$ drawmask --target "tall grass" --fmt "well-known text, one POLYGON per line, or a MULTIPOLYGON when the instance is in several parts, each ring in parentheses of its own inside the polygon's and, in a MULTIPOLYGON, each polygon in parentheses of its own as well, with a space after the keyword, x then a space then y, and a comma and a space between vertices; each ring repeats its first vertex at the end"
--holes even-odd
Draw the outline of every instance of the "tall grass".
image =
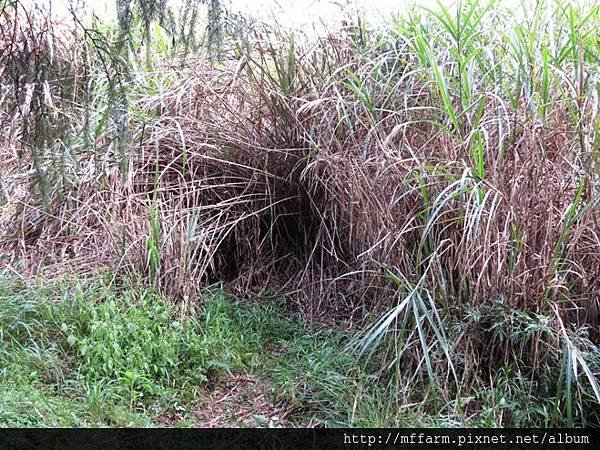
MULTIPOLYGON (((255 23, 242 38, 228 35, 219 54, 198 52, 198 57, 185 57, 169 51, 163 40, 156 40, 144 65, 133 50, 115 55, 111 28, 77 35, 86 59, 64 62, 65 70, 86 70, 86 95, 73 98, 51 77, 32 86, 45 109, 52 98, 55 115, 31 116, 34 124, 47 131, 68 116, 61 146, 28 139, 23 115, 2 102, 3 128, 13 134, 4 143, 16 142, 23 156, 2 165, 6 200, 3 210, 5 265, 21 261, 25 268, 59 273, 67 266, 84 270, 101 264, 139 272, 170 296, 192 305, 205 285, 221 279, 237 293, 254 294, 273 289, 287 293, 308 317, 350 318, 367 327, 357 346, 366 355, 376 352, 388 356, 380 375, 402 387, 403 401, 445 404, 463 416, 494 383, 510 383, 513 389, 552 400, 541 414, 547 424, 597 422, 594 406, 600 399, 597 384, 600 284, 600 246, 598 172, 598 5, 547 0, 526 4, 528 14, 517 14, 497 2, 462 1, 454 5, 412 9, 376 30, 360 17, 351 17, 335 32, 319 38, 255 23), (18 183, 43 172, 28 185, 45 193, 43 204, 18 183), (111 83, 122 64, 129 71, 116 95, 111 83), (101 36, 113 62, 108 65, 93 36, 101 36), (380 316, 369 328, 365 317, 380 316), (50 188, 61 185, 61 196, 50 188), (126 104, 116 108, 113 98, 126 104)), ((12 8, 2 17, 2 43, 8 49, 31 38, 7 34, 21 16, 12 8)), ((17 67, 3 64, 3 91, 15 91, 17 67)))

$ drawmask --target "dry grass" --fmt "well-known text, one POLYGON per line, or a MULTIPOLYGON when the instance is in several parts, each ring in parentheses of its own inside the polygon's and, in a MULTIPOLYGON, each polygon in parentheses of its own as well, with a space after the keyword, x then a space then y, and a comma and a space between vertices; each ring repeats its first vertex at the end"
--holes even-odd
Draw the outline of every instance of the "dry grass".
MULTIPOLYGON (((454 20, 446 11, 401 19, 383 33, 368 32, 361 23, 341 29, 336 37, 311 40, 266 27, 253 29, 252 39, 231 52, 231 59, 216 63, 194 60, 181 70, 135 74, 127 92, 147 82, 154 87, 133 98, 126 165, 120 158, 119 146, 100 132, 96 142, 109 142, 103 151, 78 152, 77 179, 59 196, 50 196, 44 207, 18 196, 17 180, 37 165, 34 158, 21 158, 21 169, 5 161, 3 179, 19 206, 9 214, 11 199, 3 208, 3 248, 9 265, 19 261, 33 271, 102 265, 141 272, 167 295, 193 305, 205 285, 224 280, 233 291, 250 296, 274 289, 292 297, 307 317, 351 317, 361 322, 367 312, 388 312, 367 337, 367 343, 379 342, 392 324, 406 323, 409 308, 413 308, 415 326, 405 350, 412 348, 416 370, 426 365, 431 376, 428 334, 444 349, 443 321, 468 307, 487 307, 499 302, 509 309, 556 317, 550 328, 560 334, 563 322, 588 327, 596 340, 600 331, 600 218, 597 163, 598 51, 593 33, 597 20, 597 6, 585 11, 554 2, 551 17, 545 17, 540 6, 531 22, 516 25, 502 8, 485 9, 468 2, 454 20)), ((455 347, 468 351, 478 344, 459 338, 455 347)))
POLYGON ((204 391, 198 405, 192 412, 198 426, 204 428, 219 428, 231 426, 263 426, 267 425, 276 426, 286 426, 285 418, 291 410, 290 405, 282 404, 274 404, 267 388, 251 376, 237 376, 224 380, 221 386, 217 386, 213 389, 204 391))
MULTIPOLYGON (((578 146, 580 124, 572 123, 559 90, 544 110, 544 123, 532 116, 525 98, 514 107, 498 95, 483 90, 464 115, 460 131, 439 123, 438 94, 408 36, 398 35, 405 42, 384 53, 376 40, 369 51, 357 51, 351 37, 330 38, 311 44, 270 29, 256 30, 252 47, 241 52, 234 63, 217 67, 201 62, 193 64, 170 87, 140 98, 134 106, 148 114, 138 146, 131 150, 125 175, 120 173, 115 148, 108 147, 104 156, 80 153, 77 185, 68 186, 66 197, 55 195, 48 200, 60 203, 47 209, 27 201, 22 179, 32 182, 47 168, 34 157, 5 157, 3 178, 12 193, 14 216, 4 211, 5 228, 18 258, 31 258, 27 266, 93 261, 140 268, 176 297, 194 300, 205 283, 225 279, 245 293, 274 287, 291 294, 310 315, 332 310, 345 311, 388 304, 395 286, 386 274, 389 269, 402 275, 406 282, 439 294, 452 303, 477 303, 502 296, 513 307, 538 311, 548 301, 556 302, 580 322, 596 326, 599 295, 598 209, 589 159, 578 146), (160 229, 157 243, 150 239, 153 216, 160 229), (30 252, 37 245, 47 258, 30 252), (148 246, 157 245, 154 262, 148 246), (31 171, 21 169, 29 161, 31 171)), ((78 64, 65 56, 73 50, 69 40, 57 40, 52 23, 40 20, 40 42, 51 42, 51 48, 38 45, 31 30, 13 19, 19 35, 9 35, 7 23, 3 27, 5 62, 2 73, 22 73, 15 65, 19 61, 33 68, 45 63, 52 74, 78 64)), ((15 118, 24 117, 39 122, 46 114, 29 111, 33 96, 55 115, 70 95, 53 94, 54 85, 44 80, 34 84, 15 118)), ((20 126, 11 125, 10 130, 26 140, 27 130, 22 119, 20 126)), ((53 146, 42 160, 54 159, 60 149, 53 146)), ((592 133, 596 112, 585 118, 592 133)), ((41 146, 31 142, 26 148, 34 152, 41 146)), ((15 151, 7 142, 2 151, 15 151)))

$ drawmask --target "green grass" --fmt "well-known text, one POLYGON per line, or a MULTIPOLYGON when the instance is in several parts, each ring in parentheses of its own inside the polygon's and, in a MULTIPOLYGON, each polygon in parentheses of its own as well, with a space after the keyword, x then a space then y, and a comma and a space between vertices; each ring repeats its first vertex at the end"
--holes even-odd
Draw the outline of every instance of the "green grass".
MULTIPOLYGON (((282 405, 287 414, 284 421, 265 418, 259 409, 253 421, 221 423, 242 425, 299 426, 315 425, 369 427, 396 426, 443 426, 562 425, 585 413, 572 410, 567 417, 555 416, 563 408, 561 392, 550 395, 554 388, 561 385, 561 367, 548 360, 545 372, 528 379, 526 367, 515 366, 511 360, 489 373, 492 387, 472 385, 468 394, 450 400, 430 395, 432 380, 407 377, 411 370, 386 372, 385 368, 386 353, 368 359, 351 350, 353 332, 316 324, 305 326, 281 297, 244 302, 230 298, 220 290, 207 291, 201 309, 183 316, 178 307, 159 296, 154 289, 129 278, 114 283, 109 275, 46 286, 28 286, 13 277, 0 279, 0 427, 82 427, 127 426, 148 427, 164 425, 163 417, 177 417, 168 421, 169 426, 197 426, 197 408, 212 408, 211 392, 228 388, 227 381, 242 375, 256 378, 273 404, 282 405)), ((533 334, 547 331, 548 322, 542 316, 530 317, 518 312, 511 314, 494 311, 467 311, 464 318, 449 328, 451 335, 486 333, 481 342, 526 341, 533 334), (501 324, 497 318, 510 317, 501 324)), ((568 406, 585 405, 585 393, 576 393, 568 406)), ((599 360, 599 355, 584 355, 589 360, 599 360)))
POLYGON ((75 274, 112 260, 116 277, 138 274, 141 280, 100 278, 67 282, 59 286, 25 286, 15 279, 4 279, 0 304, 2 419, 4 425, 153 425, 169 414, 183 424, 195 424, 194 410, 229 380, 245 374, 259 379, 274 401, 288 406, 287 424, 378 426, 389 425, 564 426, 600 424, 600 403, 597 296, 600 289, 598 215, 598 6, 594 2, 530 1, 516 11, 500 0, 465 0, 430 8, 408 8, 378 27, 349 12, 345 26, 329 30, 338 38, 320 40, 314 33, 255 26, 251 34, 225 30, 217 54, 200 42, 182 42, 179 35, 148 21, 167 3, 136 2, 155 11, 142 17, 135 11, 125 31, 115 23, 92 23, 89 28, 74 27, 72 39, 30 24, 30 9, 16 2, 0 19, 3 85, 11 92, 0 100, 1 155, 0 250, 1 266, 15 271, 64 267, 75 274), (265 280, 287 280, 288 293, 308 316, 362 312, 363 333, 301 323, 283 299, 240 301, 204 288, 215 280, 224 280, 237 292, 263 291, 265 280), (178 304, 198 306, 194 314, 180 310, 178 304))
POLYGON ((207 294, 201 311, 184 318, 175 306, 166 302, 152 289, 127 279, 119 286, 111 285, 107 276, 91 281, 78 281, 50 287, 26 287, 14 279, 3 279, 0 285, 0 332, 2 339, 0 350, 0 396, 4 399, 0 408, 0 425, 5 426, 152 426, 160 415, 173 411, 184 411, 183 424, 194 424, 193 418, 186 419, 189 410, 202 401, 203 389, 221 379, 238 374, 252 373, 268 386, 274 401, 282 401, 298 412, 293 419, 296 423, 313 420, 343 424, 348 417, 340 403, 351 400, 353 391, 361 382, 355 358, 342 350, 347 337, 340 331, 306 329, 295 315, 286 312, 286 305, 280 298, 249 305, 230 299, 219 291, 207 294))

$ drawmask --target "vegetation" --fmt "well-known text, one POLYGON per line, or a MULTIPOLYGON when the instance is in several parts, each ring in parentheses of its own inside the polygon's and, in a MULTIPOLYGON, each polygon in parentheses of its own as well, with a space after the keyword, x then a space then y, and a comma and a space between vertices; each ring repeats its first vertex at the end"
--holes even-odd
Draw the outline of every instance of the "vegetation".
POLYGON ((0 425, 5 426, 282 426, 448 426, 467 425, 484 426, 550 424, 553 398, 539 399, 532 396, 529 382, 502 370, 495 381, 500 383, 491 389, 472 389, 473 399, 465 399, 465 403, 476 402, 479 409, 476 415, 457 417, 449 407, 434 413, 431 404, 398 404, 393 400, 397 387, 373 382, 377 364, 366 365, 347 349, 350 333, 314 324, 306 328, 280 296, 250 304, 228 298, 218 288, 207 293, 200 311, 186 314, 137 280, 125 279, 117 282, 107 274, 87 280, 66 280, 50 287, 38 285, 26 286, 23 281, 8 277, 1 281, 0 303, 1 347, 0 393, 3 400, 0 410, 0 425))
POLYGON ((521 18, 498 1, 462 1, 451 7, 414 8, 376 29, 359 16, 350 16, 333 34, 310 36, 226 14, 219 2, 208 2, 208 26, 202 34, 198 17, 205 2, 189 2, 185 15, 170 11, 164 2, 136 2, 121 11, 119 24, 56 21, 13 0, 0 1, 1 262, 6 278, 0 318, 3 347, 3 397, 11 399, 1 419, 8 424, 159 424, 162 412, 193 407, 199 396, 211 399, 220 376, 253 375, 285 396, 279 400, 292 406, 282 424, 545 426, 599 425, 600 190, 598 97, 599 90, 599 5, 546 0, 528 4, 528 16, 521 18), (50 294, 11 286, 37 279, 52 286, 73 277, 81 279, 50 294), (271 291, 283 295, 285 307, 269 300, 271 291), (319 322, 335 326, 330 334, 319 330, 319 322), (108 282, 97 274, 110 267, 108 282), (24 398, 38 407, 22 409, 24 398), (225 291, 206 290, 218 282, 225 291))
POLYGON ((343 351, 346 334, 313 326, 305 331, 297 315, 288 313, 282 298, 273 298, 251 306, 228 298, 218 289, 207 295, 201 311, 183 316, 179 309, 133 279, 114 285, 108 275, 91 280, 64 282, 50 288, 38 286, 27 287, 15 279, 2 279, 0 318, 2 329, 0 388, 3 401, 0 411, 0 423, 4 426, 177 426, 208 425, 347 425, 355 422, 379 426, 389 420, 403 420, 387 408, 379 411, 382 392, 370 382, 355 357, 343 351), (235 389, 248 383, 252 389, 227 403, 227 396, 220 397, 221 405, 212 404, 213 396, 230 385, 233 379, 235 389), (360 405, 360 418, 356 418, 356 395, 366 396, 360 405))

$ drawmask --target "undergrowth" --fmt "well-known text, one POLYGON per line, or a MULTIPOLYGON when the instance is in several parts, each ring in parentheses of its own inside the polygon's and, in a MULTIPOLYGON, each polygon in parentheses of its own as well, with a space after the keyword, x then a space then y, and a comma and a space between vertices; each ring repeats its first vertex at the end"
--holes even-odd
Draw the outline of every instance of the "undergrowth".
MULTIPOLYGON (((218 290, 207 292, 202 309, 182 316, 181 311, 134 278, 116 282, 108 275, 86 280, 65 281, 53 286, 26 286, 16 278, 3 278, 0 287, 1 370, 0 375, 0 425, 5 426, 164 426, 161 417, 178 414, 170 426, 195 426, 198 405, 205 405, 211 391, 230 378, 244 374, 258 377, 272 403, 281 406, 286 416, 264 419, 256 405, 255 421, 236 423, 259 426, 466 426, 562 426, 594 419, 592 412, 581 410, 594 399, 587 393, 572 398, 572 414, 560 415, 564 393, 560 393, 561 365, 548 360, 544 376, 529 379, 523 368, 509 363, 485 373, 492 385, 472 385, 470 395, 445 406, 415 392, 428 390, 428 384, 415 379, 410 387, 401 384, 404 380, 382 377, 379 364, 366 364, 351 347, 352 334, 341 329, 314 324, 307 328, 282 298, 266 298, 251 304, 231 299, 218 290)), ((544 329, 544 318, 515 317, 510 327, 493 320, 480 327, 487 319, 472 312, 464 323, 488 335, 488 354, 494 349, 493 335, 509 331, 518 342, 526 334, 544 329)), ((600 355, 592 345, 585 359, 599 363, 600 355)))
MULTIPOLYGON (((259 348, 274 337, 248 319, 264 313, 236 303, 233 310, 212 311, 205 288, 221 281, 227 293, 252 300, 271 290, 282 294, 299 312, 303 322, 350 323, 354 334, 345 347, 326 338, 323 348, 293 337, 289 354, 307 373, 287 380, 294 369, 276 365, 271 375, 285 385, 291 400, 314 398, 315 416, 338 423, 394 423, 412 415, 446 423, 570 425, 597 424, 600 393, 597 343, 600 336, 599 48, 599 6, 593 2, 530 1, 513 10, 500 1, 460 1, 431 8, 410 8, 378 27, 351 11, 344 22, 317 35, 236 18, 216 34, 211 25, 202 36, 186 31, 189 17, 167 17, 166 3, 138 2, 114 23, 56 21, 41 9, 28 9, 18 0, 0 0, 0 268, 28 279, 60 280, 68 271, 83 276, 108 266, 117 277, 138 276, 144 286, 125 291, 125 303, 103 285, 70 293, 66 302, 45 312, 33 306, 31 320, 12 325, 6 359, 48 348, 68 366, 43 376, 77 372, 77 379, 133 408, 184 384, 209 385, 210 373, 252 369, 259 348), (192 312, 206 306, 205 329, 192 312), (29 340, 29 328, 37 330, 31 347, 18 347, 29 340), (349 393, 343 386, 365 389, 366 394, 349 393)), ((211 8, 208 17, 222 17, 211 8)))
POLYGON ((3 279, 0 288, 0 334, 2 338, 0 384, 1 397, 0 422, 3 426, 153 426, 160 423, 160 416, 174 412, 182 413, 181 427, 195 424, 193 410, 221 381, 237 374, 252 373, 268 384, 268 391, 275 403, 280 402, 299 414, 292 419, 302 423, 334 420, 327 413, 314 413, 324 408, 323 402, 335 411, 338 399, 327 390, 333 388, 347 395, 352 386, 339 382, 350 380, 355 360, 342 352, 345 333, 305 330, 300 320, 293 315, 287 315, 282 299, 272 299, 250 306, 228 298, 219 289, 207 294, 202 310, 184 317, 178 309, 164 300, 151 288, 145 287, 137 281, 125 280, 116 287, 107 276, 96 279, 66 282, 50 287, 26 287, 17 279, 3 279))

